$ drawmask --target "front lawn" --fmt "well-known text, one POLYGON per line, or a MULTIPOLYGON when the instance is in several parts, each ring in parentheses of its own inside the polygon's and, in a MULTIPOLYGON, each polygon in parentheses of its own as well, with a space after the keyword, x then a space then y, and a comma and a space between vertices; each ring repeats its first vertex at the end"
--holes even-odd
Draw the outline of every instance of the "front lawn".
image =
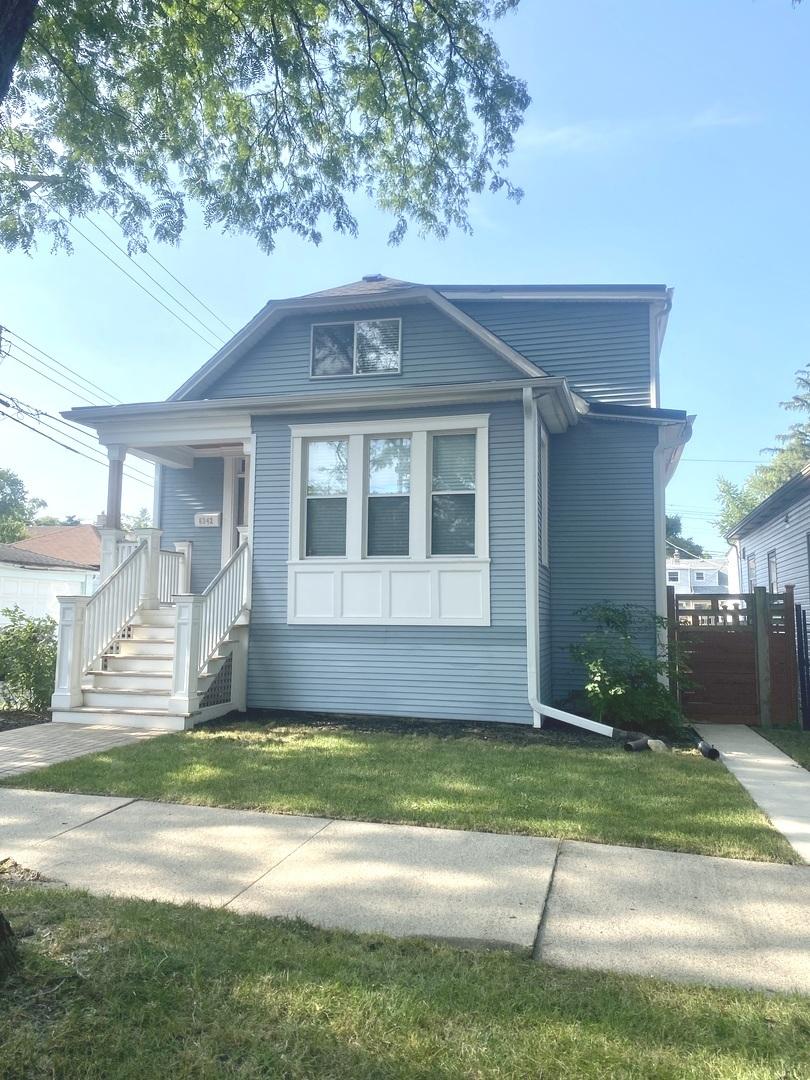
POLYGON ((630 754, 604 740, 492 728, 474 730, 416 724, 389 731, 386 726, 242 721, 197 729, 61 763, 8 781, 8 786, 135 797, 156 800, 309 815, 556 837, 767 861, 796 862, 794 851, 770 825, 736 780, 720 765, 692 752, 630 754))
POLYGON ((765 738, 774 744, 805 768, 810 770, 810 731, 804 731, 776 729, 761 729, 757 731, 765 738))
POLYGON ((0 893, 0 906, 22 937, 20 964, 0 991, 0 1074, 9 1078, 57 1077, 61 1080, 142 1080, 146 1077, 335 1080, 546 1077, 731 1080, 798 1079, 810 1075, 810 1005, 806 999, 672 984, 629 976, 558 970, 508 952, 472 952, 441 945, 317 930, 299 923, 240 916, 227 911, 88 897, 81 893, 28 885, 0 893))

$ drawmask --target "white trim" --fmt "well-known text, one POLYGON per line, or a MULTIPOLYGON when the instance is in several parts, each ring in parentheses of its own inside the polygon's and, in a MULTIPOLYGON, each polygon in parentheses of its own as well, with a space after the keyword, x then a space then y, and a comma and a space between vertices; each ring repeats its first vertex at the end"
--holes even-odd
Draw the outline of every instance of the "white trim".
POLYGON ((225 456, 223 462, 223 489, 221 531, 221 566, 225 565, 232 555, 236 547, 235 541, 236 501, 236 465, 238 459, 234 456, 225 456))
POLYGON ((153 496, 152 520, 155 528, 162 528, 160 520, 161 516, 162 475, 163 466, 155 463, 153 496))
POLYGON ((334 436, 349 437, 353 435, 383 434, 388 435, 407 434, 419 431, 437 432, 461 429, 470 430, 488 426, 490 413, 467 415, 427 417, 406 417, 382 420, 333 422, 318 424, 289 425, 293 438, 326 438, 334 436))
POLYGON ((310 365, 309 378, 313 380, 336 379, 388 375, 402 375, 402 317, 384 317, 375 319, 334 320, 323 322, 312 322, 310 326, 310 365), (398 322, 398 365, 396 369, 392 369, 376 371, 357 371, 357 323, 376 322, 398 322), (317 326, 332 326, 337 325, 353 325, 353 355, 352 360, 353 370, 349 373, 336 373, 320 375, 316 375, 313 370, 314 358, 314 331, 317 326))
POLYGON ((664 286, 657 287, 656 291, 628 286, 586 286, 579 289, 564 287, 508 286, 479 289, 469 286, 450 286, 434 285, 433 288, 441 295, 452 301, 461 300, 509 300, 564 301, 581 302, 607 301, 626 302, 631 301, 653 303, 659 301, 670 291, 664 286))

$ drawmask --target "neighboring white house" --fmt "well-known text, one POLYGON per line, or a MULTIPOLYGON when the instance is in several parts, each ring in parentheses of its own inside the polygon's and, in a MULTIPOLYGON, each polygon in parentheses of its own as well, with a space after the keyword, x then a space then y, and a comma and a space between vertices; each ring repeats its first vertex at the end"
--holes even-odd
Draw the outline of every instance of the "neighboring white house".
MULTIPOLYGON (((49 615, 57 620, 59 613, 58 595, 88 595, 94 591, 98 576, 97 567, 78 564, 21 548, 14 544, 0 544, 0 609, 18 606, 29 616, 38 617, 49 615)), ((0 625, 7 621, 1 614, 0 625)))
POLYGON ((729 593, 728 559, 690 558, 670 557, 666 561, 667 586, 673 587, 677 595, 682 596, 690 594, 696 595, 708 593, 729 593))

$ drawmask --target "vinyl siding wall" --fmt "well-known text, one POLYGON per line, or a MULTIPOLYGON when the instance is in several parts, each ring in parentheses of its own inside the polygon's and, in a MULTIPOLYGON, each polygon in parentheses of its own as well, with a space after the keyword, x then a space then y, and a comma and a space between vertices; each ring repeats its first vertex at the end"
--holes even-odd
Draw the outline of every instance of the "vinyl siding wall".
POLYGON ((192 563, 191 588, 194 593, 201 593, 221 568, 222 528, 200 528, 194 526, 194 515, 198 512, 222 512, 224 466, 222 458, 196 458, 192 469, 174 469, 161 466, 159 525, 163 529, 162 544, 166 548, 179 541, 192 541, 192 563))
POLYGON ((778 588, 782 592, 786 584, 795 585, 795 601, 806 608, 810 607, 810 572, 808 566, 808 535, 810 531, 810 495, 790 507, 787 512, 789 520, 785 525, 785 510, 778 514, 774 520, 746 535, 740 543, 745 552, 745 557, 741 559, 742 589, 748 591, 753 584, 768 587, 767 556, 769 551, 776 550, 778 588), (747 560, 752 554, 756 557, 756 583, 748 581, 747 560))
POLYGON ((496 355, 476 338, 429 304, 411 304, 384 309, 339 313, 330 316, 290 316, 268 332, 267 336, 205 392, 207 399, 249 395, 264 395, 375 388, 446 384, 524 377, 515 367, 496 355), (368 318, 402 318, 400 374, 310 378, 311 327, 313 322, 344 321, 368 318))
MULTIPOLYGON (((550 454, 550 527, 552 683, 553 701, 561 701, 582 685, 582 671, 570 656, 569 646, 580 639, 587 628, 575 614, 577 609, 602 601, 640 604, 655 612, 654 501, 654 453, 659 429, 654 425, 582 419, 576 427, 563 435, 552 436, 550 454)), ((654 645, 652 633, 648 646, 654 645)))
MULTIPOLYGON (((302 423, 302 417, 255 417, 256 461, 253 585, 248 683, 249 707, 527 723, 533 721, 527 700, 523 526, 523 425, 521 404, 475 405, 475 412, 490 411, 490 534, 492 623, 490 627, 334 626, 287 625, 287 563, 289 539, 290 423, 302 423)), ((463 413, 469 409, 445 407, 365 414, 369 419, 463 413)), ((307 422, 336 422, 342 418, 334 413, 306 417, 307 422)))
POLYGON ((651 370, 649 304, 640 302, 467 301, 457 305, 550 375, 567 377, 572 388, 588 399, 631 405, 650 405, 651 370))

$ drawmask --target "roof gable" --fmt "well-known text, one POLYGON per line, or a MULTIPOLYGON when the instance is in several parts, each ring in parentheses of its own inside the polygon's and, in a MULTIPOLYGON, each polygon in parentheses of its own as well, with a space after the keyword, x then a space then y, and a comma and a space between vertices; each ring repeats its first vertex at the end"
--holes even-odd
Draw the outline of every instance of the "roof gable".
POLYGON ((548 374, 431 287, 390 279, 363 281, 312 295, 269 303, 240 331, 170 397, 170 402, 199 398, 283 320, 295 315, 307 315, 322 321, 332 317, 337 318, 348 310, 373 318, 380 310, 394 306, 424 304, 438 311, 474 337, 491 352, 513 368, 516 376, 536 377, 548 374))
POLYGON ((30 552, 84 567, 96 568, 100 566, 101 550, 100 535, 95 525, 83 524, 70 526, 32 526, 27 537, 8 546, 19 550, 30 552))

